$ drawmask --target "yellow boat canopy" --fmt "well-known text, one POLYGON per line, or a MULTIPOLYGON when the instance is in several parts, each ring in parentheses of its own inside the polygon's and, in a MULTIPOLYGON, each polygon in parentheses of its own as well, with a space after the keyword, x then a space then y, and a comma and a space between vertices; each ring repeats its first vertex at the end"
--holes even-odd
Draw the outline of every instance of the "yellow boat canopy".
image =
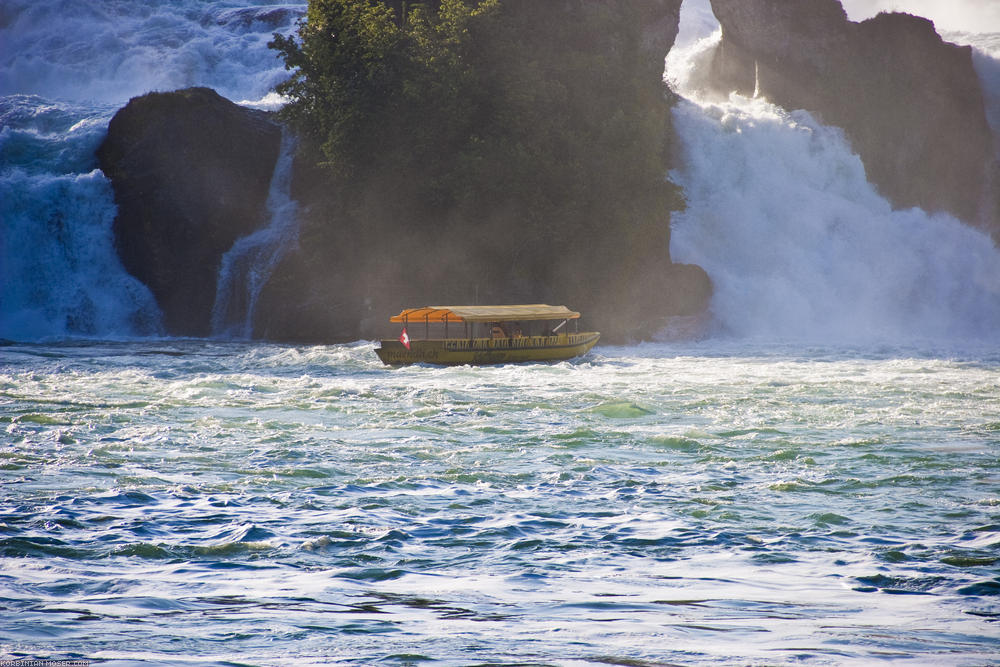
POLYGON ((399 315, 390 318, 390 322, 398 323, 417 322, 443 323, 464 321, 473 322, 549 320, 566 319, 578 319, 581 313, 571 311, 564 306, 552 306, 544 304, 531 304, 529 305, 494 305, 472 306, 428 306, 403 310, 399 315))

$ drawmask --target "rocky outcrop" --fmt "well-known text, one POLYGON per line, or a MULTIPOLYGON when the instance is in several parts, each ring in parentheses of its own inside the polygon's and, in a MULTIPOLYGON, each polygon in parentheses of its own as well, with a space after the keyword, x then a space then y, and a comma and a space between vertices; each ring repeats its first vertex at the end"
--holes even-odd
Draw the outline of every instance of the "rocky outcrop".
MULTIPOLYGON (((322 157, 303 139, 294 167, 293 196, 297 201, 301 222, 299 244, 285 254, 259 295, 253 321, 254 337, 291 342, 330 343, 377 337, 385 332, 388 316, 403 307, 433 302, 562 302, 585 313, 587 325, 600 329, 608 342, 651 338, 669 315, 690 315, 705 310, 712 287, 707 275, 698 267, 670 263, 668 215, 644 216, 645 208, 626 193, 613 205, 634 212, 624 227, 600 218, 572 233, 545 236, 545 221, 497 210, 490 219, 470 217, 435 218, 418 230, 413 222, 427 213, 411 209, 400 192, 372 187, 356 178, 337 182, 318 164, 322 157), (526 256, 547 270, 543 277, 531 272, 526 256)), ((150 287, 162 308, 167 332, 173 335, 208 336, 221 256, 240 238, 262 226, 268 188, 279 149, 281 129, 265 114, 239 107, 204 88, 136 97, 113 118, 100 153, 101 166, 112 181, 119 210, 115 225, 116 242, 125 267, 150 287)), ((604 47, 603 61, 615 63, 616 71, 599 72, 594 79, 609 82, 641 71, 640 99, 632 105, 664 121, 658 134, 668 155, 673 137, 669 121, 671 98, 662 83, 663 62, 677 32, 680 0, 635 0, 627 4, 608 0, 570 0, 562 11, 571 13, 585 7, 589 17, 614 17, 617 33, 604 47)), ((606 91, 585 89, 587 94, 604 95, 608 108, 618 109, 618 99, 606 91)), ((539 11, 535 0, 507 0, 508 7, 523 1, 525 12, 539 11)), ((581 42, 573 56, 597 47, 581 42)))
MULTIPOLYGON (((263 337, 300 341, 369 339, 389 334, 387 317, 404 307, 429 303, 479 303, 544 302, 568 305, 585 313, 586 325, 601 330, 605 341, 619 342, 651 338, 670 316, 704 311, 711 291, 710 279, 700 267, 672 265, 669 256, 669 212, 644 215, 653 208, 623 189, 612 206, 630 216, 593 219, 583 202, 574 228, 522 207, 525 185, 496 164, 497 183, 512 182, 493 193, 496 203, 486 210, 442 211, 440 216, 428 216, 420 200, 404 188, 355 181, 338 192, 327 175, 308 167, 309 159, 296 167, 295 196, 303 205, 301 249, 285 258, 261 293, 255 315, 255 332, 263 337)), ((589 112, 632 114, 630 128, 653 117, 664 119, 658 138, 669 156, 674 138, 669 113, 673 98, 663 83, 664 60, 678 32, 680 0, 567 0, 543 4, 533 0, 503 0, 507 20, 559 26, 563 47, 551 47, 553 30, 526 30, 518 35, 526 43, 510 47, 521 54, 539 52, 537 39, 547 46, 544 75, 573 70, 578 61, 602 62, 602 68, 584 88, 589 112), (628 92, 642 100, 620 100, 617 80, 642 80, 628 92), (597 21, 608 26, 604 34, 574 40, 597 21)), ((498 108, 509 103, 502 80, 491 94, 498 108)), ((580 79, 554 80, 554 88, 579 89, 580 79)), ((581 177, 590 177, 604 166, 598 157, 581 177)))
MULTIPOLYGON (((673 46, 679 30, 680 13, 681 3, 676 0, 642 0, 631 3, 638 16, 638 23, 641 27, 640 49, 642 66, 647 69, 650 75, 661 81, 663 77, 663 63, 667 54, 673 46)), ((622 5, 621 0, 604 0, 610 5, 622 5)))
POLYGON ((713 86, 722 92, 757 93, 786 108, 809 110, 826 123, 841 127, 864 162, 870 181, 899 208, 918 206, 929 211, 945 211, 1000 237, 1000 171, 993 153, 993 137, 985 115, 981 85, 973 67, 971 49, 943 42, 929 20, 905 14, 883 14, 859 23, 849 21, 838 0, 712 0, 712 8, 721 25, 723 36, 712 65, 713 86))
POLYGON ((263 112, 242 108, 205 87, 166 93, 152 93, 133 99, 113 117, 98 156, 101 168, 111 180, 118 209, 114 230, 116 247, 126 269, 149 287, 162 310, 165 330, 173 336, 208 336, 220 259, 236 240, 262 225, 269 185, 279 149, 281 129, 263 112))

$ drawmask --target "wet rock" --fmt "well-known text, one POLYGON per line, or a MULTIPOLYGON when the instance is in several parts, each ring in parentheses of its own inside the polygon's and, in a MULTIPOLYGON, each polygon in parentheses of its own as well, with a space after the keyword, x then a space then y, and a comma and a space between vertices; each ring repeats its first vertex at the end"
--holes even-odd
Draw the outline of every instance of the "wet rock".
POLYGON ((280 144, 281 129, 264 112, 243 108, 204 87, 165 93, 151 93, 132 99, 110 122, 108 134, 98 152, 100 167, 111 180, 119 212, 114 223, 115 245, 126 269, 149 287, 160 305, 167 334, 182 336, 205 336, 210 334, 210 320, 221 256, 239 239, 265 223, 265 203, 280 144))

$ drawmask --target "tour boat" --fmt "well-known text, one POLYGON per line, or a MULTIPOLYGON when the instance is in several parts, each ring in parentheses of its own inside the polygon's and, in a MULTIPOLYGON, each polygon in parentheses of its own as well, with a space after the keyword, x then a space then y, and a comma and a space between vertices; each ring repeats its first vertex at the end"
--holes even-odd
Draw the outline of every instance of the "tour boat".
POLYGON ((561 306, 532 304, 528 305, 458 306, 429 306, 404 310, 389 321, 404 325, 399 339, 383 339, 376 353, 386 365, 403 365, 417 363, 448 365, 559 361, 586 354, 600 339, 600 332, 578 332, 580 314, 561 306), (570 320, 574 323, 574 332, 565 331, 570 320))

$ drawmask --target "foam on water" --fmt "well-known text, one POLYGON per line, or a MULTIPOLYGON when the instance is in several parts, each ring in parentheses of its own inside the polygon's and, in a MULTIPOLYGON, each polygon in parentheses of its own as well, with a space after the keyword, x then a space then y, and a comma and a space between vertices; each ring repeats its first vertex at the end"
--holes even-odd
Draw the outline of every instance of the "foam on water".
MULTIPOLYGON (((867 180, 863 164, 839 130, 821 125, 805 111, 786 111, 765 101, 733 95, 725 100, 705 98, 698 84, 706 56, 721 36, 718 32, 705 38, 682 35, 668 59, 667 75, 673 87, 688 98, 675 109, 675 123, 684 149, 681 164, 671 177, 684 187, 688 210, 674 217, 671 249, 674 260, 699 264, 709 272, 716 290, 711 309, 721 330, 732 335, 778 339, 873 342, 914 339, 993 339, 1000 324, 1000 253, 988 237, 945 214, 932 215, 918 209, 894 210, 867 180)), ((704 7, 691 6, 699 18, 684 24, 705 29, 704 7)))
POLYGON ((0 597, 10 613, 0 616, 0 639, 13 657, 48 655, 154 663, 371 664, 421 655, 440 664, 797 664, 867 664, 909 656, 917 662, 981 663, 993 654, 1000 537, 995 465, 1000 429, 1000 355, 972 350, 941 357, 927 350, 752 346, 743 343, 605 348, 572 363, 490 367, 385 369, 369 344, 308 348, 187 341, 150 343, 5 347, 0 368, 0 396, 6 405, 0 450, 6 492, 0 499, 0 597))

